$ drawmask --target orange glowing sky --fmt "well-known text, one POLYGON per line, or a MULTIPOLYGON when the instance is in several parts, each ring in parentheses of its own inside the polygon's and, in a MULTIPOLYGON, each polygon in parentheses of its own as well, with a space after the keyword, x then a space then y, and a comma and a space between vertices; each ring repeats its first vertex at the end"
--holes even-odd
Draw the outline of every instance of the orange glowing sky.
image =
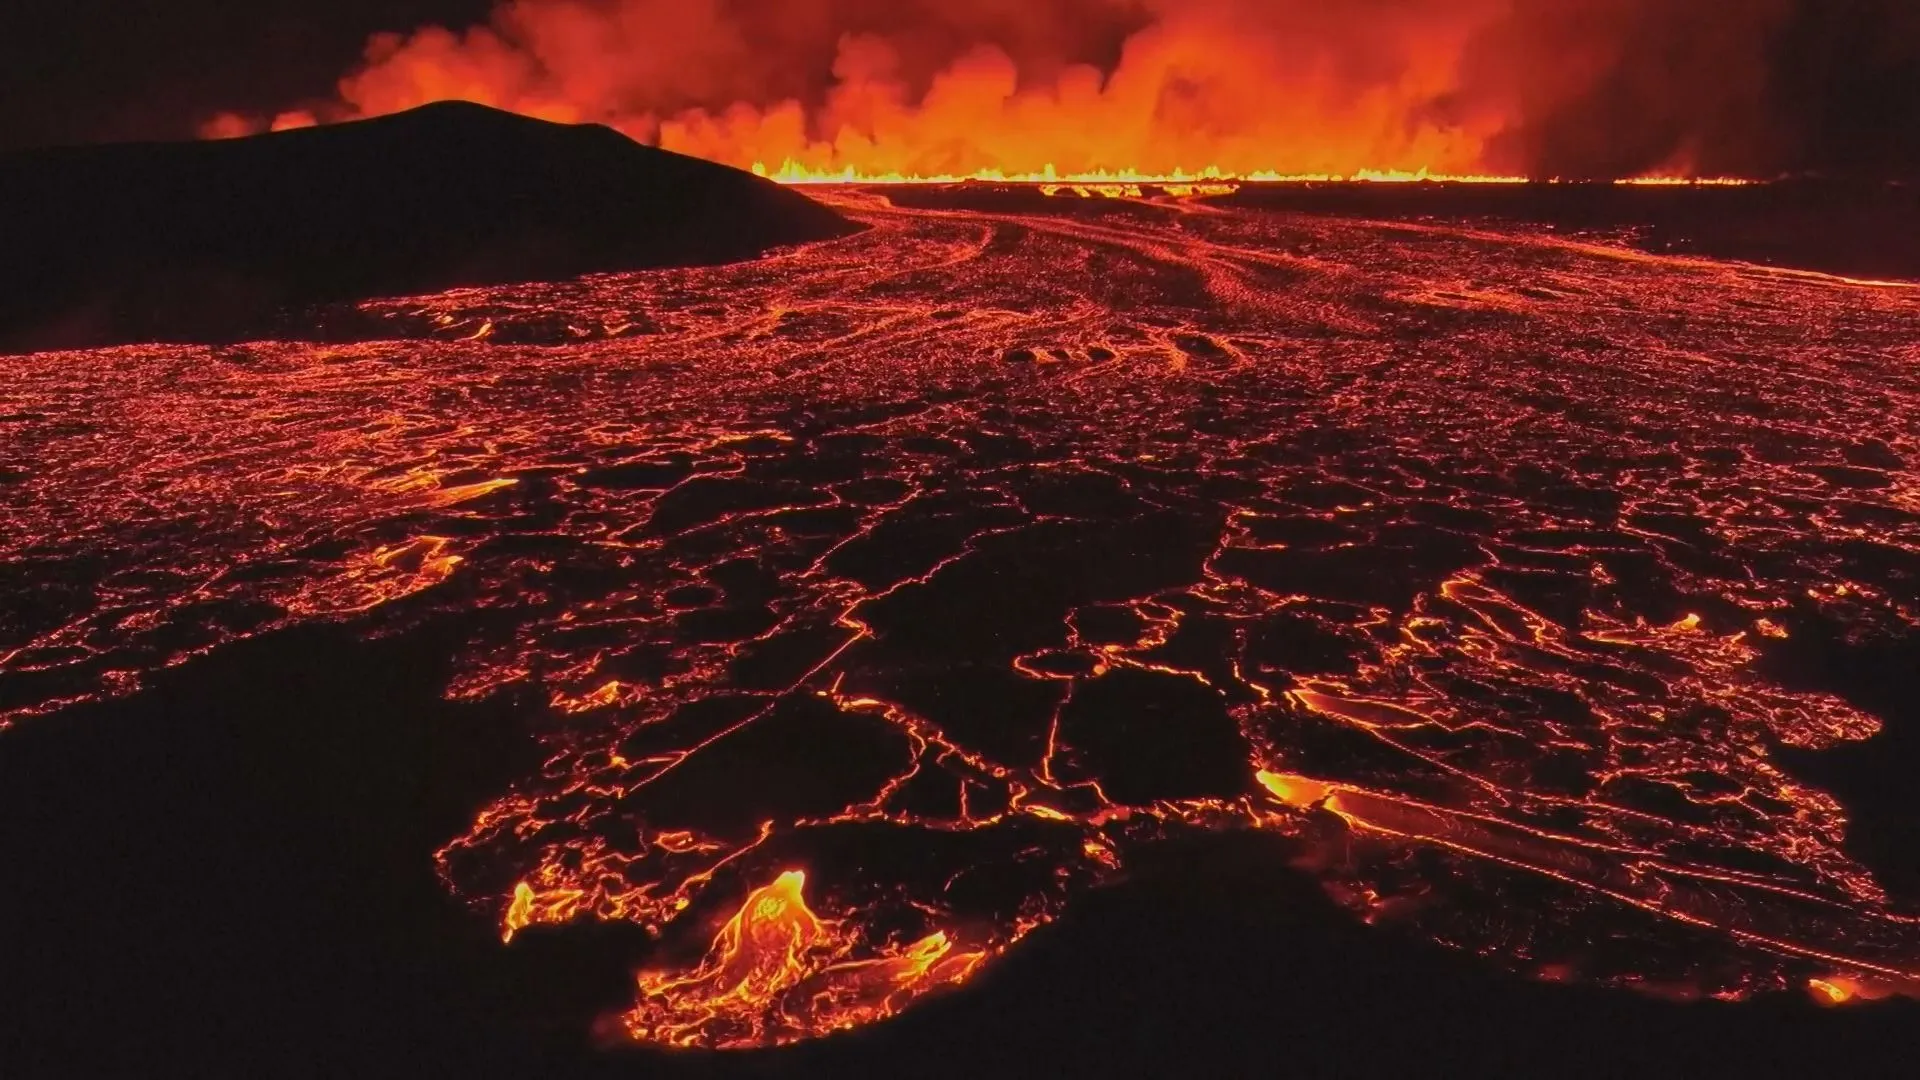
POLYGON ((643 142, 784 177, 1203 173, 1351 177, 1366 172, 1552 177, 1675 176, 1744 171, 1723 144, 1742 141, 1761 92, 1756 57, 1782 5, 1764 0, 1738 15, 1703 18, 1703 5, 1610 0, 1568 7, 1524 0, 1370 0, 1360 3, 1132 0, 957 3, 922 0, 884 6, 857 0, 509 0, 483 26, 377 35, 332 98, 261 114, 223 113, 204 122, 203 135, 227 136, 386 113, 454 97, 554 121, 606 123, 643 142), (1634 42, 1656 31, 1665 45, 1659 74, 1638 60, 1634 42), (1598 105, 1600 89, 1633 102, 1629 123, 1605 123, 1619 107, 1598 105))

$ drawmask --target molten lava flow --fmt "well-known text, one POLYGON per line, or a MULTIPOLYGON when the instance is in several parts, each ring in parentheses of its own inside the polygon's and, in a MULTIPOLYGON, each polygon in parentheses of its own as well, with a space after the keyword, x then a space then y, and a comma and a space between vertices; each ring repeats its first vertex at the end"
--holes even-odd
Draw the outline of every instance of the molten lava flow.
MULTIPOLYGON (((1166 172, 1149 172, 1134 168, 1104 169, 1063 173, 1049 163, 1035 172, 1010 172, 988 167, 964 174, 865 173, 850 165, 837 171, 812 168, 790 158, 773 170, 762 161, 754 161, 750 169, 756 174, 785 184, 804 185, 846 184, 859 185, 899 185, 964 183, 1115 186, 1122 185, 1201 185, 1211 183, 1262 183, 1285 184, 1341 183, 1429 183, 1495 185, 1564 182, 1556 178, 1535 178, 1526 176, 1435 172, 1423 167, 1412 170, 1363 168, 1350 173, 1287 173, 1271 169, 1232 173, 1214 165, 1192 171, 1177 166, 1166 172)), ((1618 178, 1612 183, 1629 186, 1751 186, 1759 181, 1729 177, 1647 177, 1618 178)))
POLYGON ((451 576, 463 560, 461 556, 447 553, 452 541, 447 537, 426 536, 370 550, 335 579, 316 583, 281 601, 288 610, 305 615, 342 615, 363 612, 434 585, 451 576))
POLYGON ((863 1024, 892 1015, 919 994, 966 979, 985 957, 984 952, 957 950, 944 932, 935 931, 911 943, 864 958, 850 958, 862 944, 857 933, 814 915, 804 900, 805 874, 788 870, 748 895, 740 910, 719 930, 706 957, 689 972, 643 972, 639 977, 639 1001, 622 1022, 635 1040, 669 1046, 721 1048, 783 1044, 863 1024))
POLYGON ((1641 176, 1616 179, 1614 183, 1621 185, 1662 187, 1687 186, 1723 187, 1734 186, 1750 186, 1756 183, 1754 180, 1730 177, 1686 177, 1664 176, 1641 176))
POLYGON ((1910 990, 1920 978, 1917 901, 1849 845, 1850 808, 1794 771, 1805 755, 1875 737, 1886 718, 1805 657, 1893 657, 1894 685, 1920 651, 1920 293, 1909 287, 1637 251, 1597 237, 1420 216, 1421 188, 1374 194, 1417 211, 1393 223, 1261 209, 1257 190, 1196 202, 1143 183, 1081 184, 1098 202, 981 187, 818 190, 869 230, 754 262, 452 292, 362 305, 366 342, 137 347, 0 359, 0 581, 36 583, 0 591, 0 723, 136 692, 159 671, 314 621, 445 649, 449 697, 519 712, 544 753, 432 856, 446 885, 515 948, 588 922, 623 923, 651 942, 619 1027, 639 1042, 721 1048, 793 1042, 884 1017, 966 979, 1170 837, 1236 828, 1270 834, 1355 915, 1546 978, 1728 1000, 1801 988, 1834 1002, 1910 990))
POLYGON ((1807 980, 1807 992, 1819 1004, 1833 1006, 1882 1000, 1897 995, 1912 997, 1920 996, 1920 984, 1908 979, 1852 974, 1844 975, 1835 974, 1807 980))
MULTIPOLYGON (((1176 166, 1167 172, 1147 172, 1136 168, 1104 169, 1063 173, 1049 163, 1036 172, 1008 172, 987 167, 967 174, 952 173, 929 175, 894 173, 876 174, 863 173, 850 166, 837 171, 812 169, 790 158, 774 170, 758 160, 750 167, 755 174, 787 184, 946 184, 970 182, 1001 184, 1176 185, 1221 182, 1287 183, 1414 183, 1523 184, 1531 181, 1525 176, 1434 173, 1424 168, 1413 170, 1361 169, 1351 174, 1319 173, 1284 173, 1273 170, 1258 170, 1242 173, 1230 172, 1213 165, 1191 171, 1176 166)), ((1724 180, 1700 182, 1730 184, 1738 181, 1724 180)), ((1687 183, 1691 181, 1660 181, 1648 183, 1687 183)))

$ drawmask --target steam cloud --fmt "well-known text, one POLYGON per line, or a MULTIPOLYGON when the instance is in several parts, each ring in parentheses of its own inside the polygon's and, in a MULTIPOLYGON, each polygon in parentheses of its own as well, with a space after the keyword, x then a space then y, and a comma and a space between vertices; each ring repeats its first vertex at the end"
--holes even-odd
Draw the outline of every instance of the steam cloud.
POLYGON ((604 122, 646 142, 739 165, 793 161, 811 169, 922 173, 1120 168, 1347 173, 1366 168, 1584 176, 1771 172, 1804 164, 1832 106, 1794 93, 1827 74, 1853 39, 1873 34, 1882 72, 1908 70, 1920 44, 1920 21, 1898 0, 1145 0, 506 0, 485 26, 378 35, 332 101, 262 119, 222 115, 207 124, 207 135, 386 113, 445 98, 464 98, 554 120, 604 122))

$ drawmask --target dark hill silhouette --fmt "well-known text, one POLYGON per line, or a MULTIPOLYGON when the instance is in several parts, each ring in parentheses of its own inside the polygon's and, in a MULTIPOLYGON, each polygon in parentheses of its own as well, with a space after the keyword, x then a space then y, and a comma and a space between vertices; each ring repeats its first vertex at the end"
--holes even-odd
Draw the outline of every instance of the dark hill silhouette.
POLYGON ((278 308, 470 285, 563 278, 587 272, 715 263, 753 257, 773 247, 848 234, 857 227, 818 203, 745 172, 641 145, 601 125, 558 125, 465 103, 445 102, 378 119, 223 141, 67 147, 0 154, 0 350, 94 345, 139 340, 217 340, 255 333, 278 308))

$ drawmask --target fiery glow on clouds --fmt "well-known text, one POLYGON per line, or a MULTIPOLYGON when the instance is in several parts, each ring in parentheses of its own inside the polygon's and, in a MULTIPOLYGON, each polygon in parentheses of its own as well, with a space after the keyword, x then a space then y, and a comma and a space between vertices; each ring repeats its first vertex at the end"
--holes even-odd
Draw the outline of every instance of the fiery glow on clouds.
POLYGON ((218 115, 202 127, 209 137, 388 113, 446 98, 465 99, 559 122, 599 122, 672 150, 778 173, 905 175, 1122 171, 1349 176, 1365 170, 1576 177, 1742 170, 1742 148, 1756 145, 1762 54, 1787 5, 1765 0, 1730 15, 1704 3, 1603 0, 1576 5, 1530 0, 1361 0, 1355 3, 1137 0, 917 0, 888 4, 856 0, 507 0, 484 26, 377 35, 331 101, 298 103, 274 116, 218 115))

